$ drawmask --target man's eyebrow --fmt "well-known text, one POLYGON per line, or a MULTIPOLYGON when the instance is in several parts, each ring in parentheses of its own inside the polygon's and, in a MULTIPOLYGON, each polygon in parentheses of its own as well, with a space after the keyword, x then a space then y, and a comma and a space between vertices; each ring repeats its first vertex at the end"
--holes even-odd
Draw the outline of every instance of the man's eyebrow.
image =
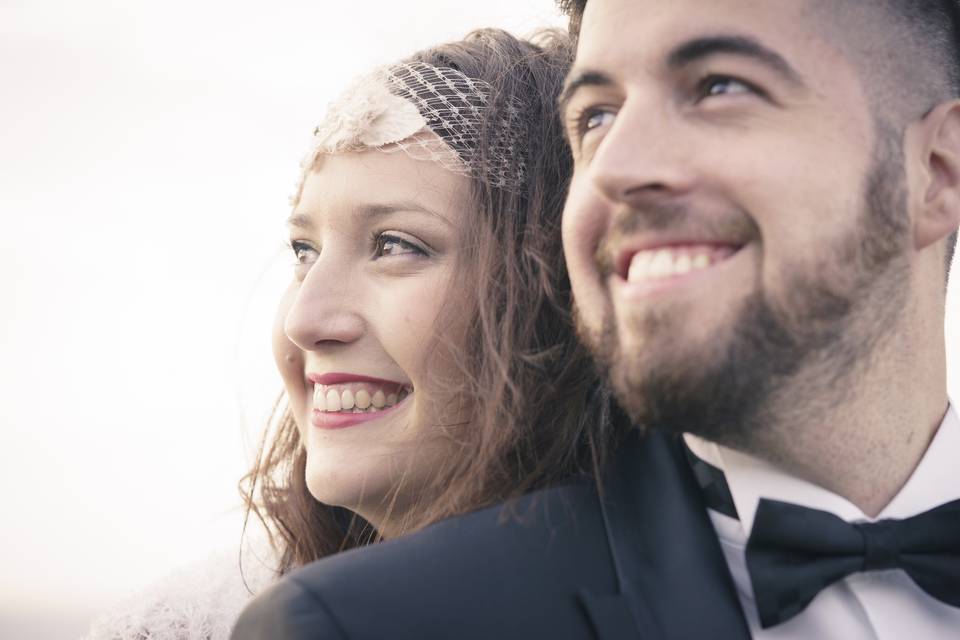
POLYGON ((804 85, 802 77, 781 55, 749 37, 721 35, 696 38, 680 45, 671 52, 667 59, 667 66, 674 69, 686 66, 713 55, 726 54, 751 58, 774 70, 794 84, 804 85))
MULTIPOLYGON (((670 53, 667 59, 667 66, 674 69, 686 66, 713 55, 728 54, 751 58, 774 70, 792 83, 801 86, 805 84, 801 75, 779 54, 751 38, 745 36, 727 35, 719 35, 696 38, 680 45, 670 53)), ((603 72, 591 69, 575 70, 568 76, 558 100, 559 111, 562 115, 575 94, 584 87, 591 86, 608 87, 616 84, 611 76, 603 72)))
POLYGON ((608 87, 614 85, 613 79, 608 75, 602 72, 588 69, 572 72, 565 81, 564 87, 558 100, 558 106, 561 114, 563 114, 572 98, 581 88, 591 86, 608 87))

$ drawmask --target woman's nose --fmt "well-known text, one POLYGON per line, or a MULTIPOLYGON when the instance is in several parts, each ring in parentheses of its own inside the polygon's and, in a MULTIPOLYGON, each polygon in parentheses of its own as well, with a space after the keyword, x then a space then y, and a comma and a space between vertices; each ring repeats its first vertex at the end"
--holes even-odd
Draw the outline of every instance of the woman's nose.
POLYGON ((364 334, 366 325, 361 312, 361 299, 348 265, 338 264, 334 256, 329 257, 321 256, 313 265, 301 283, 288 310, 284 325, 284 330, 289 339, 304 351, 313 351, 324 347, 354 342, 364 334))

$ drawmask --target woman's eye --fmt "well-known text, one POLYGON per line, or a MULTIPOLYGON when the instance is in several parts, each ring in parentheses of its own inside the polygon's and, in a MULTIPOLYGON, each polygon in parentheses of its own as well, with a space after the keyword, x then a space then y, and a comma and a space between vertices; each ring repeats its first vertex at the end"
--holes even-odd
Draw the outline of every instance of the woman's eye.
POLYGON ((374 258, 408 255, 415 256, 424 256, 428 255, 427 251, 413 242, 393 234, 387 233, 380 233, 375 236, 374 241, 374 258))
POLYGON ((293 241, 289 244, 294 255, 294 258, 297 265, 309 265, 316 261, 318 254, 317 250, 305 243, 300 241, 293 241))

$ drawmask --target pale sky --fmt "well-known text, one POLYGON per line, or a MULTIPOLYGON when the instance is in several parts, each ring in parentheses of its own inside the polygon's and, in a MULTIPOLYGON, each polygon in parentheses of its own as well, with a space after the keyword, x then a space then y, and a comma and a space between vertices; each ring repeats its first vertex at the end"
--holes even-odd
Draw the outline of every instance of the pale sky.
POLYGON ((219 0, 114 1, 0 0, 0 300, 0 389, 0 486, 5 487, 0 537, 0 638, 22 637, 10 629, 27 628, 35 639, 52 617, 64 616, 63 637, 77 636, 93 612, 215 548, 233 546, 239 538, 237 482, 250 461, 251 435, 258 433, 280 384, 268 352, 273 306, 290 271, 281 251, 289 196, 312 131, 327 104, 352 76, 437 42, 460 38, 472 27, 499 26, 524 34, 541 25, 562 23, 551 0, 460 2, 417 0, 412 2, 283 0, 267 3, 219 0))
MULTIPOLYGON (((0 546, 0 637, 12 627, 13 609, 71 620, 70 634, 79 633, 92 612, 215 548, 233 545, 239 534, 236 483, 251 458, 251 434, 258 433, 280 383, 268 351, 273 306, 288 273, 281 251, 287 202, 306 143, 325 105, 354 74, 481 26, 501 26, 522 34, 539 25, 562 25, 552 0, 457 2, 435 0, 326 2, 287 0, 264 3, 211 0, 128 1, 0 0, 0 297, 4 302, 0 325, 0 486, 5 487, 0 546)), ((952 368, 960 353, 958 291, 951 291, 948 338, 952 368)), ((954 397, 960 397, 956 373, 950 384, 954 397)))

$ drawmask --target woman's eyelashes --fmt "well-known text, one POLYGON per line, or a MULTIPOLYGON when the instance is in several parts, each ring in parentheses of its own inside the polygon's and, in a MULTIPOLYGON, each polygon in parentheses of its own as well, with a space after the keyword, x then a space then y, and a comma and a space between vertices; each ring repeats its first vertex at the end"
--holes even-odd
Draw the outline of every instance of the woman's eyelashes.
POLYGON ((293 256, 293 263, 294 273, 297 280, 301 281, 305 278, 307 273, 316 261, 319 255, 319 250, 315 248, 310 244, 301 240, 290 240, 288 244, 293 256))
MULTIPOLYGON (((388 232, 374 232, 370 238, 371 246, 369 250, 372 260, 378 260, 386 258, 425 258, 433 255, 433 251, 424 243, 406 234, 399 232, 392 231, 388 232)), ((319 258, 321 250, 309 242, 302 240, 289 240, 288 245, 293 257, 293 264, 295 275, 299 280, 303 280, 313 265, 319 258)))
POLYGON ((387 232, 375 232, 372 237, 373 245, 373 259, 407 256, 412 257, 428 257, 432 254, 429 249, 421 243, 406 235, 392 231, 387 232))
POLYGON ((296 240, 290 240, 289 245, 290 249, 293 254, 295 265, 299 266, 312 264, 316 259, 320 252, 304 241, 296 240))

